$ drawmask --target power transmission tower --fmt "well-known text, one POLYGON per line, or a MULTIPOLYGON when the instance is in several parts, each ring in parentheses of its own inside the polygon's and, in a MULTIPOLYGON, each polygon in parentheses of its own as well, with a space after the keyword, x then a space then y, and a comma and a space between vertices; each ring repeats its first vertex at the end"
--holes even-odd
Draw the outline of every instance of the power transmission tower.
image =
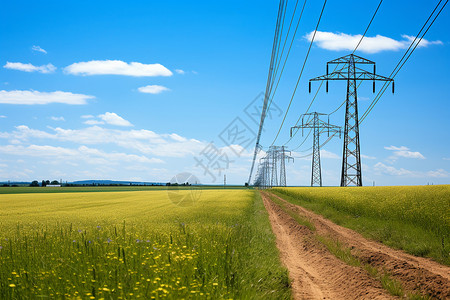
POLYGON ((271 172, 272 170, 271 177, 271 187, 276 186, 278 186, 278 179, 277 168, 278 150, 278 146, 270 146, 269 149, 269 154, 271 158, 271 172))
POLYGON ((288 161, 292 159, 293 162, 294 160, 294 158, 290 156, 291 154, 291 152, 286 149, 286 146, 281 146, 280 151, 279 149, 280 161, 280 186, 286 186, 286 160, 288 161), (289 153, 289 155, 286 155, 286 153, 289 153))
POLYGON ((257 172, 255 177, 254 186, 262 188, 262 178, 263 170, 263 165, 260 163, 258 166, 257 172))
POLYGON ((264 157, 261 157, 254 183, 254 187, 255 186, 263 188, 268 188, 276 186, 286 186, 286 160, 289 161, 294 159, 290 155, 290 153, 285 146, 271 146, 264 157), (280 178, 278 182, 278 166, 281 169, 279 174, 280 178))
POLYGON ((321 113, 313 112, 314 113, 302 114, 302 125, 291 127, 290 134, 292 138, 292 129, 302 129, 302 137, 303 135, 303 129, 305 128, 313 130, 313 150, 312 167, 311 182, 311 186, 316 186, 314 185, 322 186, 321 168, 320 155, 320 134, 324 133, 325 131, 328 132, 328 137, 331 131, 334 134, 339 133, 339 138, 341 134, 341 127, 335 125, 331 125, 329 122, 325 122, 320 119, 319 115, 326 115, 321 113), (311 117, 305 124, 304 119, 305 116, 311 117))
POLYGON ((369 80, 373 81, 373 92, 375 92, 375 81, 392 81, 392 92, 394 92, 394 84, 393 79, 375 74, 376 67, 374 62, 353 54, 352 54, 327 62, 326 74, 309 80, 309 92, 311 92, 311 81, 326 81, 326 92, 328 92, 328 80, 347 80, 347 86, 346 109, 345 118, 344 141, 341 180, 341 186, 350 186, 348 185, 362 186, 362 179, 359 134, 359 125, 357 99, 357 80, 369 80), (329 74, 329 64, 343 64, 343 67, 329 74), (359 65, 373 65, 373 72, 369 72, 356 66, 359 65))
POLYGON ((260 159, 260 171, 258 176, 257 177, 257 182, 259 182, 259 186, 263 188, 263 189, 271 187, 270 186, 270 171, 269 164, 270 156, 268 153, 266 156, 260 159))

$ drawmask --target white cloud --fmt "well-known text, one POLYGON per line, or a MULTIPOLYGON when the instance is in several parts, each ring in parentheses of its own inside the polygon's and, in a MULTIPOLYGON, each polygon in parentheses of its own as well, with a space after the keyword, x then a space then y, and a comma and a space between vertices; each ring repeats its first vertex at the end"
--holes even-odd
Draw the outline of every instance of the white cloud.
POLYGON ((395 152, 395 155, 402 157, 408 158, 419 159, 425 159, 425 158, 420 152, 404 151, 397 151, 399 152, 395 152))
POLYGON ((33 64, 29 63, 26 64, 18 62, 7 62, 3 67, 7 69, 20 70, 18 71, 30 72, 51 73, 55 71, 56 67, 50 63, 46 65, 38 66, 34 66, 33 64))
POLYGON ((60 117, 51 116, 53 117, 50 117, 51 120, 56 121, 65 121, 64 117, 60 116, 60 117))
POLYGON ((394 167, 390 166, 388 166, 380 162, 378 162, 374 167, 375 171, 382 172, 380 173, 394 176, 414 176, 414 172, 407 170, 403 168, 398 169, 394 167))
POLYGON ((94 118, 94 116, 92 115, 82 115, 81 118, 86 119, 94 118))
POLYGON ((45 54, 47 54, 47 51, 40 47, 41 46, 33 45, 31 49, 34 51, 41 52, 45 54))
POLYGON ((42 92, 31 90, 16 90, 10 91, 0 90, 0 103, 7 104, 12 104, 33 105, 38 104, 40 105, 54 103, 60 103, 74 105, 79 105, 86 104, 88 99, 92 99, 96 97, 88 95, 80 94, 76 94, 69 92, 56 91, 54 92, 42 92))
POLYGON ((425 174, 430 177, 441 178, 446 178, 450 176, 450 173, 446 171, 443 169, 439 169, 435 171, 429 171, 425 174))
POLYGON ((390 158, 391 160, 395 160, 399 157, 409 158, 418 159, 425 159, 425 157, 419 152, 408 151, 410 150, 410 149, 404 146, 398 147, 394 146, 390 146, 388 147, 384 147, 384 149, 388 150, 393 151, 394 156, 391 156, 390 158))
MULTIPOLYGON (((317 31, 315 37, 314 41, 320 48, 333 51, 341 51, 345 50, 350 51, 354 50, 362 36, 359 34, 355 35, 340 33, 317 31)), ((376 53, 384 51, 396 51, 408 48, 414 37, 406 35, 402 35, 403 40, 397 40, 380 35, 373 37, 365 36, 357 50, 367 53, 376 53)), ((435 44, 442 44, 442 41, 430 41, 423 39, 422 40, 418 47, 426 47, 435 44)), ((314 32, 311 32, 304 37, 311 42, 314 32)))
POLYGON ((161 93, 165 91, 167 91, 171 90, 163 86, 155 85, 146 85, 148 86, 140 87, 139 86, 138 91, 142 93, 157 94, 161 93))
POLYGON ((98 125, 105 124, 105 122, 96 120, 94 119, 88 119, 90 120, 86 120, 86 121, 82 123, 89 125, 98 125))
POLYGON ((372 160, 377 158, 373 156, 369 156, 367 155, 361 154, 361 157, 365 159, 369 159, 372 160))
POLYGON ((106 114, 102 114, 98 116, 101 119, 106 123, 111 125, 122 126, 133 126, 130 122, 117 115, 116 113, 108 112, 104 113, 106 114))
POLYGON ((11 155, 38 157, 51 160, 62 160, 85 161, 91 164, 113 164, 121 162, 154 163, 164 163, 163 160, 156 158, 149 158, 142 155, 138 155, 122 153, 108 153, 95 148, 90 148, 83 145, 75 149, 45 145, 33 145, 25 146, 10 145, 0 146, 0 153, 11 155))
POLYGON ((0 119, 3 118, 8 118, 6 116, 2 115, 0 115, 0 119))
POLYGON ((160 64, 144 64, 137 62, 128 63, 118 60, 91 60, 93 61, 74 63, 68 66, 64 70, 66 73, 76 75, 121 75, 138 77, 151 76, 171 76, 174 74, 168 69, 160 64))
POLYGON ((401 176, 421 178, 431 177, 436 178, 446 178, 450 176, 450 173, 449 173, 443 169, 440 169, 433 171, 422 172, 418 171, 413 171, 402 168, 397 169, 397 168, 390 166, 388 166, 380 162, 378 162, 378 163, 374 165, 374 170, 382 174, 394 176, 401 176))
POLYGON ((175 69, 175 72, 182 75, 186 74, 186 72, 184 70, 180 69, 175 69))
POLYGON ((321 149, 320 152, 321 158, 338 159, 342 158, 336 154, 326 150, 321 149))
POLYGON ((184 142, 188 140, 186 138, 174 133, 173 133, 169 135, 172 139, 179 142, 184 142))
POLYGON ((204 149, 207 144, 198 140, 185 138, 173 133, 171 134, 158 134, 149 130, 126 130, 110 129, 94 126, 81 129, 75 129, 51 128, 52 132, 48 132, 40 130, 32 129, 24 125, 20 125, 12 132, 0 132, 0 138, 22 141, 29 141, 33 139, 45 139, 63 142, 71 142, 84 145, 96 145, 113 144, 123 148, 133 150, 145 154, 149 154, 164 157, 184 157, 193 155, 197 155, 204 149))
POLYGON ((393 146, 389 146, 387 147, 387 146, 383 148, 387 150, 400 151, 405 151, 410 149, 404 146, 399 147, 393 146))
MULTIPOLYGON (((429 41, 425 39, 422 39, 418 45, 418 47, 427 47, 430 45, 443 45, 443 42, 439 40, 435 41, 429 41)), ((413 36, 406 35, 402 35, 402 37, 408 40, 409 44, 414 41, 415 37, 413 36)), ((416 42, 417 43, 419 39, 417 39, 416 42)), ((408 46, 409 48, 409 45, 408 46)))
POLYGON ((450 158, 444 157, 443 160, 450 160, 450 158))

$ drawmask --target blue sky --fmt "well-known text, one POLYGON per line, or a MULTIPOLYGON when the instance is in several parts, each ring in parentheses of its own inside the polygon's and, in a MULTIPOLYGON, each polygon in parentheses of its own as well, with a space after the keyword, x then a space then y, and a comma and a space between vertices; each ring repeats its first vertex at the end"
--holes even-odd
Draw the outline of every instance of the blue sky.
MULTIPOLYGON (((261 103, 266 82, 278 5, 278 1, 63 1, 2 1, 0 13, 0 180, 64 179, 68 181, 90 179, 168 181, 179 172, 192 172, 204 183, 220 183, 225 173, 229 183, 243 184, 247 179, 251 163, 252 133, 257 131, 257 125, 246 112, 254 112, 261 103), (237 125, 247 129, 247 136, 240 139, 229 135, 237 125)), ((444 184, 450 181, 449 123, 450 39, 450 12, 447 6, 397 77, 395 95, 386 92, 360 127, 364 185, 444 184)), ((324 74, 326 62, 350 53, 357 34, 362 34, 379 1, 328 1, 318 33, 294 100, 276 144, 283 145, 289 138, 289 128, 306 109, 314 94, 308 94, 308 79, 324 74)), ((356 53, 377 63, 377 73, 388 76, 403 54, 411 36, 416 34, 438 1, 384 1, 364 41, 356 53)), ((308 1, 274 102, 282 114, 286 110, 309 44, 308 36, 314 29, 322 5, 321 1, 308 1)), ((342 141, 335 137, 322 149, 322 172, 325 185, 339 185, 342 141)), ((310 178, 310 158, 304 158, 312 144, 310 138, 292 154, 297 159, 288 165, 288 185, 308 185, 310 178)), ((330 113, 345 99, 345 82, 331 82, 329 94, 321 90, 310 111, 330 113)), ((266 121, 261 143, 265 148, 271 144, 281 123, 281 115, 275 114, 266 121)), ((358 91, 360 116, 374 98, 370 83, 363 83, 358 91)), ((345 113, 342 108, 330 117, 332 123, 343 126, 345 113)), ((286 145, 291 149, 296 148, 304 139, 299 134, 286 145)), ((295 0, 288 2, 287 18, 291 16, 295 0)))

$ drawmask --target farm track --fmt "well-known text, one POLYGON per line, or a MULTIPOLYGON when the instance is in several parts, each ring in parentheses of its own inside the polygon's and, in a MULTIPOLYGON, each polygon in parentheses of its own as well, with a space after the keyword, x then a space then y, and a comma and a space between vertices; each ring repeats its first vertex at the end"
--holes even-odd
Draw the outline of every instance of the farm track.
MULTIPOLYGON (((325 218, 301 207, 290 203, 275 195, 271 194, 284 203, 285 207, 310 221, 315 227, 318 235, 325 236, 338 241, 351 249, 351 253, 361 261, 388 273, 394 278, 401 282, 405 290, 409 292, 422 292, 438 299, 450 299, 450 268, 427 258, 416 257, 399 250, 395 250, 375 241, 369 240, 353 230, 339 226, 325 218)), ((275 204, 271 201, 267 194, 263 192, 263 199, 271 217, 272 226, 277 236, 277 240, 284 261, 290 271, 288 260, 284 249, 285 245, 281 244, 281 240, 291 239, 291 244, 314 234, 304 226, 299 225, 275 204), (305 236, 304 231, 310 231, 305 236)), ((338 298, 374 298, 373 296, 342 292, 338 298)), ((301 248, 302 244, 296 245, 297 251, 304 252, 301 248)), ((316 269, 322 268, 319 260, 316 269)), ((367 287, 361 286, 357 287, 367 291, 367 287)), ((306 299, 302 295, 298 295, 298 299, 306 299)), ((323 261, 329 260, 327 257, 323 257, 323 261)), ((366 281, 362 275, 362 282, 366 281)), ((334 269, 334 264, 329 267, 334 269)), ((324 264, 328 267, 328 261, 324 264)), ((295 261, 293 257, 289 259, 295 261)), ((300 276, 297 280, 302 280, 300 276)))
POLYGON ((328 250, 315 239, 314 234, 311 230, 304 226, 300 225, 277 205, 271 201, 266 193, 262 193, 264 204, 268 212, 272 227, 276 237, 277 245, 280 251, 282 261, 288 268, 292 284, 294 299, 395 299, 384 290, 379 282, 372 278, 364 271, 357 267, 349 266, 328 252, 328 250))

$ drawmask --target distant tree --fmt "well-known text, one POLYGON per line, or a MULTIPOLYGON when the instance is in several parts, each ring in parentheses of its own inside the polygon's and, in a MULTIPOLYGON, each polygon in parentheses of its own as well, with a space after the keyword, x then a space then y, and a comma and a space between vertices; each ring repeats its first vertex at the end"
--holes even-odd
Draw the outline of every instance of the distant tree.
POLYGON ((31 182, 30 187, 38 187, 39 185, 38 181, 36 180, 35 180, 31 182))
POLYGON ((57 185, 60 183, 56 180, 53 180, 51 183, 51 185, 57 185))
POLYGON ((51 183, 49 182, 51 181, 47 180, 45 181, 46 185, 49 185, 51 183))
POLYGON ((41 182, 42 187, 45 187, 47 184, 45 180, 42 180, 42 184, 41 182))

